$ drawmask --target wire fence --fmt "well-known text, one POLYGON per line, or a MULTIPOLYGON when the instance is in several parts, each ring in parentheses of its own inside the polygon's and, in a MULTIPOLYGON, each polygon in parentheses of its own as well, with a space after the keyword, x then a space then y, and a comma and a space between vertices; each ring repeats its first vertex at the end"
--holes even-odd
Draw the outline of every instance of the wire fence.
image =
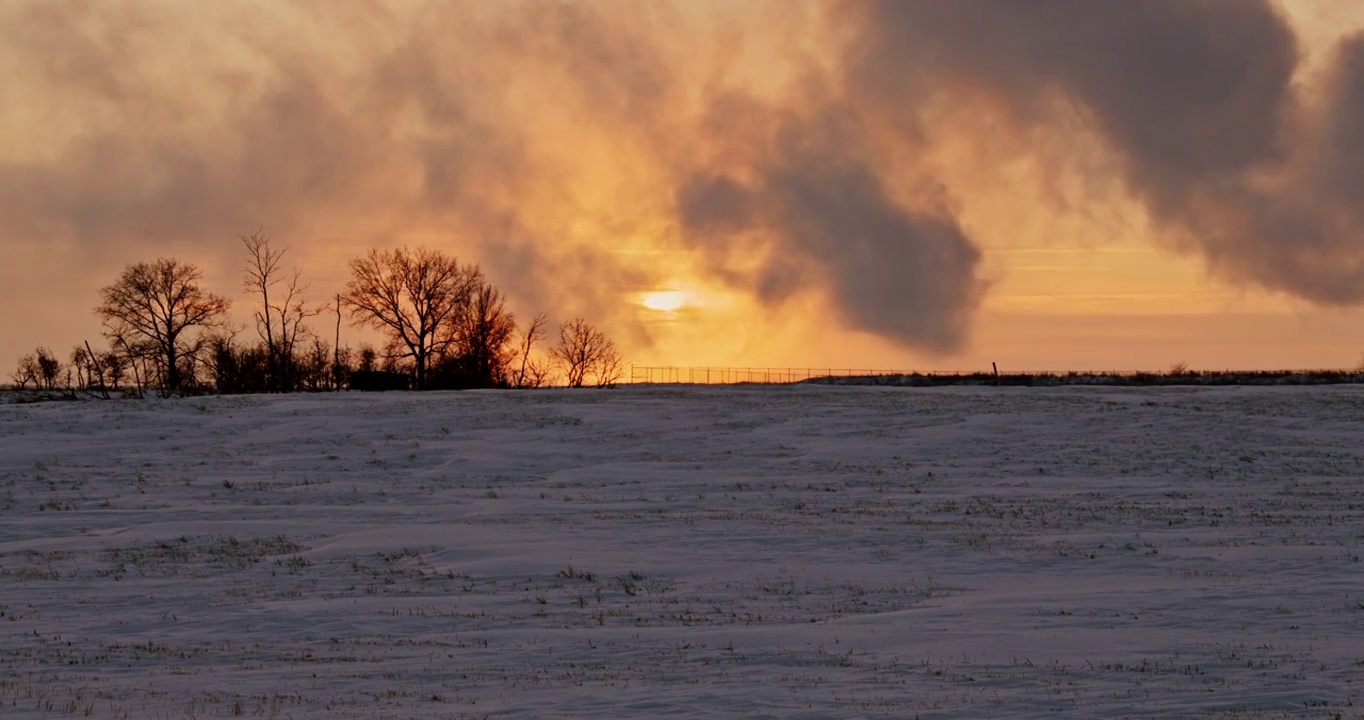
POLYGON ((1127 370, 1061 371, 1033 370, 1001 374, 993 370, 907 370, 861 368, 685 367, 631 365, 628 378, 621 381, 636 384, 788 384, 824 378, 870 378, 873 384, 923 384, 927 385, 969 383, 987 380, 999 384, 1067 383, 1072 382, 1187 384, 1233 384, 1344 382, 1359 383, 1364 377, 1364 369, 1272 370, 1188 370, 1180 368, 1165 370, 1127 370))
POLYGON ((902 375, 909 374, 905 371, 882 369, 816 368, 725 367, 635 366, 631 365, 628 383, 668 384, 737 384, 742 383, 765 384, 788 384, 823 377, 856 377, 902 375))

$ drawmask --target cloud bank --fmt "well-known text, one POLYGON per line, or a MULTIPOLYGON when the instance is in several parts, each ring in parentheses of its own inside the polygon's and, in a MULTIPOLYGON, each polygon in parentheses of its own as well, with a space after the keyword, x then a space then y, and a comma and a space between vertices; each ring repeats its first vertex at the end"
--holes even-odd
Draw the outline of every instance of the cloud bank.
POLYGON ((352 253, 376 244, 426 244, 480 263, 521 307, 590 315, 624 327, 620 294, 668 279, 657 251, 777 313, 795 297, 820 296, 841 324, 925 352, 950 353, 967 344, 973 315, 989 288, 981 270, 983 250, 961 210, 981 200, 933 155, 945 137, 992 158, 1033 158, 1045 169, 1065 162, 1068 133, 1082 133, 1103 152, 1092 182, 1118 184, 1150 214, 1160 243, 1202 256, 1218 276, 1332 306, 1364 300, 1364 216, 1357 201, 1364 179, 1364 36, 1341 41, 1324 78, 1302 78, 1299 45, 1286 19, 1267 1, 914 0, 748 3, 373 2, 361 4, 38 0, 0 7, 0 68, 9 80, 0 92, 0 236, 16 247, 54 250, 94 275, 157 254, 196 254, 236 265, 235 236, 259 228, 307 253, 352 253))

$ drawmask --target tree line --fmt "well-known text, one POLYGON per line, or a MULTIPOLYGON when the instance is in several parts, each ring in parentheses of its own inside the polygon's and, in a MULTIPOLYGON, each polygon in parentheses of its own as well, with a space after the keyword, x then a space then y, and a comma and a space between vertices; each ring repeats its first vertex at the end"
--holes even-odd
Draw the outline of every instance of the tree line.
POLYGON ((65 363, 45 347, 21 358, 11 378, 19 388, 141 394, 152 390, 164 396, 205 392, 234 393, 400 388, 425 389, 517 388, 542 387, 557 378, 570 387, 613 385, 622 375, 622 359, 612 339, 580 317, 558 324, 556 342, 549 346, 550 320, 543 312, 522 323, 507 308, 503 294, 486 279, 479 266, 427 248, 374 249, 350 262, 350 279, 328 304, 307 303, 301 268, 284 266, 287 249, 276 246, 260 231, 240 237, 246 256, 242 290, 253 299, 254 338, 226 322, 231 300, 202 288, 202 272, 197 266, 166 257, 127 266, 113 283, 101 289, 96 308, 108 346, 96 351, 87 342, 75 347, 65 363), (352 326, 376 329, 384 340, 383 346, 343 347, 339 338, 344 315, 352 326), (330 343, 313 327, 326 314, 335 314, 334 338, 330 343))

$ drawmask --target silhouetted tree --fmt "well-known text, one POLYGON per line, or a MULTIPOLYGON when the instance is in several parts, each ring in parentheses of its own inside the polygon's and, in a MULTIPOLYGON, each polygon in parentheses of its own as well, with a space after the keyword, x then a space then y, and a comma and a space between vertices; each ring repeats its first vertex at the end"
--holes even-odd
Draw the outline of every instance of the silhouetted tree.
POLYGON ((42 373, 35 354, 29 354, 22 357, 19 361, 15 371, 11 374, 11 378, 16 386, 21 390, 26 388, 29 383, 33 384, 35 388, 40 388, 42 373))
POLYGON ((332 388, 337 391, 341 390, 349 377, 350 348, 344 350, 345 356, 343 360, 343 351, 340 340, 340 333, 342 318, 342 303, 341 296, 338 292, 335 297, 334 308, 336 314, 334 343, 333 348, 332 375, 332 388))
POLYGON ((207 345, 200 340, 192 345, 187 351, 178 355, 176 374, 179 379, 179 392, 188 394, 201 392, 207 388, 207 383, 211 381, 211 377, 205 377, 202 371, 211 369, 202 356, 207 345))
POLYGON ((338 391, 346 387, 349 382, 352 370, 352 363, 356 354, 349 346, 334 348, 334 356, 332 368, 332 388, 338 391))
POLYGON ((580 317, 567 323, 561 324, 559 330, 559 344, 550 351, 565 376, 568 387, 581 387, 591 378, 599 388, 614 384, 620 377, 620 356, 612 340, 580 317))
POLYGON ((238 344, 233 333, 214 333, 206 338, 204 356, 210 381, 215 391, 220 394, 231 394, 264 391, 269 384, 268 354, 263 344, 244 346, 238 344))
POLYGON ((100 354, 100 361, 112 390, 120 390, 120 384, 127 371, 127 359, 120 353, 112 349, 100 354))
POLYGON ((545 338, 549 318, 543 313, 538 313, 523 331, 517 354, 519 362, 511 380, 512 387, 521 388, 539 387, 544 384, 548 374, 548 365, 532 356, 534 346, 545 338))
POLYGON ((439 356, 455 341, 453 326, 483 279, 477 266, 461 265, 453 258, 433 250, 400 248, 391 250, 372 250, 365 256, 351 261, 352 276, 342 296, 342 301, 349 307, 352 321, 379 329, 388 335, 388 357, 394 360, 411 359, 417 389, 426 388, 428 363, 439 356))
POLYGON ((108 398, 108 387, 106 383, 108 371, 104 363, 105 354, 93 350, 87 341, 73 348, 67 370, 68 376, 74 372, 75 379, 74 383, 68 383, 69 387, 90 392, 98 391, 104 397, 108 398))
POLYGON ((231 303, 227 299, 204 291, 198 286, 203 274, 196 266, 168 258, 162 258, 150 263, 137 263, 127 267, 116 282, 100 291, 103 302, 95 308, 103 321, 107 335, 130 348, 139 341, 145 342, 154 353, 162 393, 167 396, 180 391, 185 380, 194 381, 193 376, 185 377, 187 363, 197 346, 188 342, 187 330, 198 327, 211 327, 218 324, 231 303))
POLYGON ((614 387, 623 374, 622 357, 615 347, 614 342, 607 340, 610 345, 609 351, 601 357, 595 369, 595 379, 597 387, 614 387))
POLYGON ((215 389, 220 394, 238 393, 242 391, 240 362, 231 336, 225 335, 215 335, 208 338, 208 357, 215 389))
POLYGON ((295 361, 299 374, 299 381, 303 389, 316 392, 330 388, 332 374, 333 351, 329 344, 317 337, 313 337, 311 343, 297 355, 295 361))
POLYGON ((369 345, 362 345, 358 355, 358 361, 354 369, 361 372, 375 372, 378 368, 378 354, 375 348, 369 345))
POLYGON ((56 386, 62 367, 60 362, 50 349, 43 347, 36 349, 36 360, 40 377, 46 389, 53 390, 56 386))
POLYGON ((307 286, 301 283, 301 269, 296 267, 286 275, 279 265, 288 248, 275 249, 261 230, 240 238, 248 253, 244 286, 246 292, 260 295, 260 306, 254 313, 256 329, 265 345, 267 353, 268 380, 267 389, 275 391, 290 391, 298 384, 296 350, 301 337, 307 333, 303 321, 321 313, 321 308, 309 307, 302 298, 307 286))
POLYGON ((505 309, 505 303, 499 291, 486 282, 480 282, 477 288, 472 291, 469 300, 452 325, 453 340, 437 363, 437 373, 433 379, 436 386, 454 388, 477 388, 504 387, 508 385, 509 366, 513 357, 510 347, 516 328, 514 316, 505 309))
POLYGON ((75 384, 76 388, 88 390, 101 382, 103 378, 97 378, 98 373, 94 358, 90 356, 85 347, 77 345, 72 350, 69 360, 69 368, 75 372, 75 384))
POLYGON ((160 385, 160 373, 157 361, 157 353, 153 343, 146 340, 130 340, 124 332, 109 333, 111 346, 110 354, 121 359, 120 363, 126 371, 131 373, 133 381, 133 393, 139 396, 152 384, 160 385))

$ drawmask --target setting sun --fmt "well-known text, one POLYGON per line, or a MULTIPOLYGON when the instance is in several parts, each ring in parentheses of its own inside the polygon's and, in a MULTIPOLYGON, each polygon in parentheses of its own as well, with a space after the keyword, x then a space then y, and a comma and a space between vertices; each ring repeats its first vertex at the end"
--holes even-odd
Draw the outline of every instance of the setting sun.
POLYGON ((659 311, 675 311, 685 306, 687 299, 686 294, 680 291, 668 290, 644 293, 639 300, 639 304, 648 309, 659 311))

